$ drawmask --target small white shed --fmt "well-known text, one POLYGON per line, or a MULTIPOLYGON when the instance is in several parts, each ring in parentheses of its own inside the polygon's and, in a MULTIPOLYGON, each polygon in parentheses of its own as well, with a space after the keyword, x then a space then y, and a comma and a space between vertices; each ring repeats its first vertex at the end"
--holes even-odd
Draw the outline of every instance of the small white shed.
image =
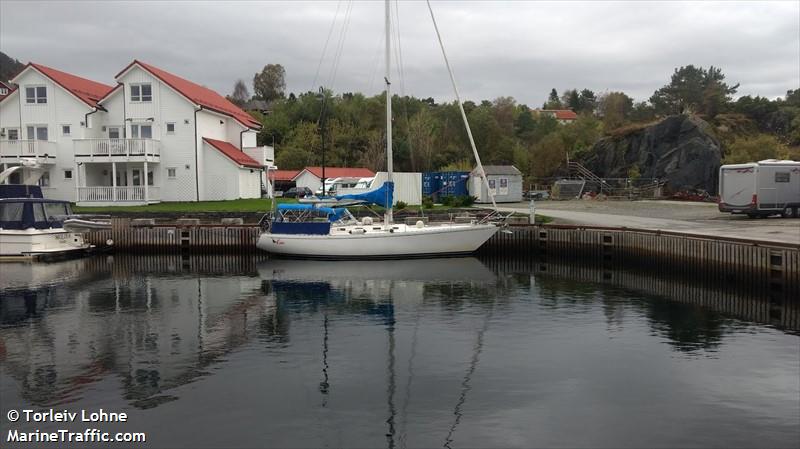
POLYGON ((487 165, 484 168, 489 186, 488 190, 476 168, 470 173, 469 191, 471 195, 477 198, 476 203, 491 203, 491 199, 489 195, 489 189, 494 193, 495 201, 499 203, 504 202, 518 202, 522 201, 522 187, 523 185, 522 174, 517 168, 512 165, 503 166, 487 165))

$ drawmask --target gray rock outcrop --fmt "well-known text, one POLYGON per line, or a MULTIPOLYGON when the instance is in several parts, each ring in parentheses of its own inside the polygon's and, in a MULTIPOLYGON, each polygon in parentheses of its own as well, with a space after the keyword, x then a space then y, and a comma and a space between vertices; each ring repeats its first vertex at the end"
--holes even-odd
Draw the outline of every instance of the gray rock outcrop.
POLYGON ((628 132, 622 135, 603 138, 596 143, 583 163, 588 168, 600 177, 609 178, 627 178, 630 168, 637 167, 641 178, 655 178, 666 181, 665 188, 666 193, 698 189, 702 189, 712 194, 716 193, 717 187, 718 171, 721 164, 722 153, 720 143, 710 132, 712 126, 696 116, 676 115, 670 116, 655 124, 628 132))

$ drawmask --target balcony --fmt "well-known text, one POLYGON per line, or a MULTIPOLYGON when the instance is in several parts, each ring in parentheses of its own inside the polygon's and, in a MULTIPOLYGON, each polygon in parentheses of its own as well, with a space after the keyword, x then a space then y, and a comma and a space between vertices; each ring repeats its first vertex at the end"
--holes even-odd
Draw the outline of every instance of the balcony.
POLYGON ((78 197, 77 201, 78 205, 85 206, 124 205, 142 205, 160 202, 160 187, 156 186, 89 186, 87 187, 78 187, 78 197))
POLYGON ((0 140, 0 163, 20 163, 20 159, 36 159, 37 163, 52 164, 56 162, 57 144, 54 142, 39 140, 0 140))
POLYGON ((149 139, 121 139, 93 138, 91 139, 73 139, 75 159, 78 162, 160 162, 160 141, 149 139))

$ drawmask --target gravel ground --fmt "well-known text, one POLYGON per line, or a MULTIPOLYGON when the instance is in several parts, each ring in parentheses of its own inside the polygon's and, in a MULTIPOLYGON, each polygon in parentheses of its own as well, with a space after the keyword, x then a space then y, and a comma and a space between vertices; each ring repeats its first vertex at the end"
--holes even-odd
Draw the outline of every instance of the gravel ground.
POLYGON ((730 219, 732 215, 720 213, 716 203, 642 200, 638 201, 619 201, 573 200, 569 201, 539 201, 535 203, 537 209, 560 210, 599 213, 606 214, 658 218, 666 218, 680 220, 701 220, 730 219))
MULTIPOLYGON (((776 217, 751 219, 742 215, 736 215, 719 212, 716 204, 710 203, 647 200, 639 201, 610 201, 575 200, 571 201, 536 201, 536 213, 554 218, 554 223, 574 224, 651 229, 709 235, 725 236, 755 240, 800 244, 800 219, 787 219, 776 217)), ((525 202, 499 205, 501 210, 527 212, 529 205, 525 202)))

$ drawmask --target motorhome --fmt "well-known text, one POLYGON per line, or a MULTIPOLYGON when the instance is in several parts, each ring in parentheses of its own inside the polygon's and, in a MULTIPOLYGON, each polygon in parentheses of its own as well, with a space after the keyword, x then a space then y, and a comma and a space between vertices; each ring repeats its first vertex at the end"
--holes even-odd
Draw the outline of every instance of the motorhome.
POLYGON ((798 217, 800 213, 800 162, 796 161, 770 159, 752 163, 725 165, 721 166, 719 177, 719 211, 737 214, 745 214, 752 218, 779 214, 784 217, 798 217))

